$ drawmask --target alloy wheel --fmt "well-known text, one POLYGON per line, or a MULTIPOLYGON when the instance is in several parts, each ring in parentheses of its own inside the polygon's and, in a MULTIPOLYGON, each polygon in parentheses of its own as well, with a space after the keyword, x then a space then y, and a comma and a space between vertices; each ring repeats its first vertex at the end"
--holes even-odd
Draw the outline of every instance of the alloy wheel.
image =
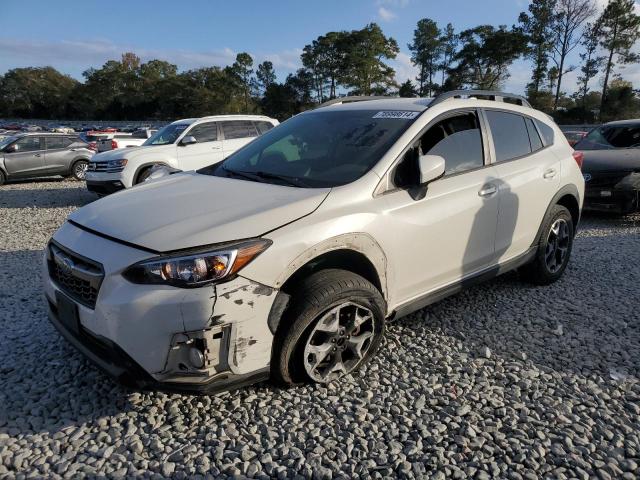
POLYGON ((85 178, 85 173, 88 167, 88 163, 86 162, 77 162, 75 166, 74 167, 74 175, 77 179, 81 179, 80 180, 85 178))
POLYGON ((365 357, 373 344, 375 332, 375 316, 371 310, 351 302, 346 302, 335 307, 323 314, 317 322, 307 341, 304 351, 304 365, 306 372, 314 381, 322 383, 330 382, 353 371, 365 357))
POLYGON ((555 273, 562 268, 566 260, 569 249, 570 240, 569 227, 567 221, 561 217, 553 223, 549 232, 546 246, 545 257, 545 263, 550 273, 555 273))

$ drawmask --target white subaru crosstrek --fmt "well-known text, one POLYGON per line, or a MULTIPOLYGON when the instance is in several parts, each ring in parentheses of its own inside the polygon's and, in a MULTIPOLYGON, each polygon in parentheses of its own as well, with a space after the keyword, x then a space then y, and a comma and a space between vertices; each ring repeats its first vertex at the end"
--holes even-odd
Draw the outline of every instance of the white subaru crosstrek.
POLYGON ((285 385, 309 381, 325 383, 354 371, 374 353, 384 333, 385 321, 408 314, 478 281, 518 268, 524 278, 538 285, 556 281, 567 268, 585 188, 577 157, 554 122, 518 97, 494 92, 457 91, 431 99, 345 99, 289 119, 220 162, 195 172, 178 173, 99 200, 73 212, 49 242, 44 259, 45 289, 51 321, 68 341, 110 374, 133 385, 213 392, 270 378, 285 385))
POLYGON ((180 171, 195 170, 220 161, 251 141, 256 137, 279 124, 277 120, 259 115, 221 115, 178 120, 162 128, 144 142, 141 146, 115 149, 96 154, 88 165, 85 177, 88 190, 99 195, 106 195, 144 182, 152 173, 154 167, 161 166, 180 171))

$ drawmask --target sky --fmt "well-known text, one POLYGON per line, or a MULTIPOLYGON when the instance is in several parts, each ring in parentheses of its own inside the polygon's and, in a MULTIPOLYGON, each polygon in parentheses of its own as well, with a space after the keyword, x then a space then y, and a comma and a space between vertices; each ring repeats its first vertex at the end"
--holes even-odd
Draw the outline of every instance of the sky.
MULTIPOLYGON (((300 54, 303 47, 317 37, 330 31, 359 29, 371 22, 377 22, 387 36, 393 37, 399 44, 400 52, 396 59, 389 62, 394 68, 399 82, 416 77, 417 71, 411 63, 407 44, 411 42, 417 21, 422 18, 433 18, 442 28, 449 22, 459 31, 482 24, 511 25, 516 22, 519 12, 526 10, 528 2, 524 0, 326 0, 320 2, 285 0, 177 1, 67 0, 0 0, 0 13, 3 21, 0 31, 0 74, 17 67, 50 65, 78 79, 87 68, 100 66, 109 59, 118 59, 124 51, 133 51, 145 61, 156 57, 177 64, 180 70, 216 65, 223 66, 233 63, 236 54, 245 51, 251 54, 256 64, 265 60, 272 61, 280 79, 300 67, 300 54)), ((510 70, 511 76, 504 89, 521 94, 531 77, 531 65, 525 61, 517 61, 510 70)), ((640 68, 633 66, 621 71, 625 78, 640 83, 640 68)), ((564 83, 569 91, 573 91, 577 72, 571 72, 564 83)), ((575 54, 571 60, 576 64, 579 58, 575 54)), ((607 0, 595 0, 600 5, 607 0)))

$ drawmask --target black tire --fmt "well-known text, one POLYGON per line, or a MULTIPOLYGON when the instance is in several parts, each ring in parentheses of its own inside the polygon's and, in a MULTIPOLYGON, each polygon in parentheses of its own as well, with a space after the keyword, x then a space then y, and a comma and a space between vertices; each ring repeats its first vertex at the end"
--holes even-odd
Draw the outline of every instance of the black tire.
POLYGON ((135 183, 136 185, 142 183, 150 176, 153 166, 145 167, 138 175, 135 183))
MULTIPOLYGON (((566 207, 559 205, 555 205, 544 219, 540 235, 538 239, 536 255, 533 261, 521 268, 521 275, 527 281, 537 285, 548 285, 558 280, 563 274, 566 268, 570 258, 574 239, 574 226, 572 217, 569 211, 566 207), (553 253, 554 249, 553 241, 556 236, 552 234, 552 228, 557 222, 566 225, 567 232, 566 245, 566 251, 560 261, 558 253, 553 253)), ((556 248, 565 242, 556 242, 556 248)))
POLYGON ((6 181, 6 177, 3 171, 1 169, 0 172, 0 185, 3 185, 6 181))
POLYGON ((71 175, 75 180, 82 181, 85 179, 85 173, 89 162, 85 159, 81 159, 74 162, 71 169, 71 175))
POLYGON ((328 383, 334 379, 324 382, 312 379, 306 371, 304 361, 304 349, 320 319, 329 311, 340 305, 350 304, 349 308, 360 307, 371 312, 373 319, 371 340, 364 355, 346 374, 353 373, 370 359, 377 349, 384 333, 386 304, 379 290, 363 277, 345 270, 328 269, 314 273, 302 281, 292 296, 292 301, 281 322, 275 336, 272 357, 272 380, 281 385, 292 385, 309 382, 328 383))

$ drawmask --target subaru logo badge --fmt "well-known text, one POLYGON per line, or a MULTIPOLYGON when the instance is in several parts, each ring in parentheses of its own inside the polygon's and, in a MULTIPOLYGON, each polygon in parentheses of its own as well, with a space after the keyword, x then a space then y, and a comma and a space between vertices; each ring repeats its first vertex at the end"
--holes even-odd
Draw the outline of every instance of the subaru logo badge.
POLYGON ((67 273, 71 273, 75 265, 72 259, 68 257, 65 256, 61 258, 61 263, 60 265, 65 272, 67 273))
POLYGON ((590 181, 592 177, 591 174, 587 173, 584 173, 583 176, 585 182, 586 182, 590 181))

